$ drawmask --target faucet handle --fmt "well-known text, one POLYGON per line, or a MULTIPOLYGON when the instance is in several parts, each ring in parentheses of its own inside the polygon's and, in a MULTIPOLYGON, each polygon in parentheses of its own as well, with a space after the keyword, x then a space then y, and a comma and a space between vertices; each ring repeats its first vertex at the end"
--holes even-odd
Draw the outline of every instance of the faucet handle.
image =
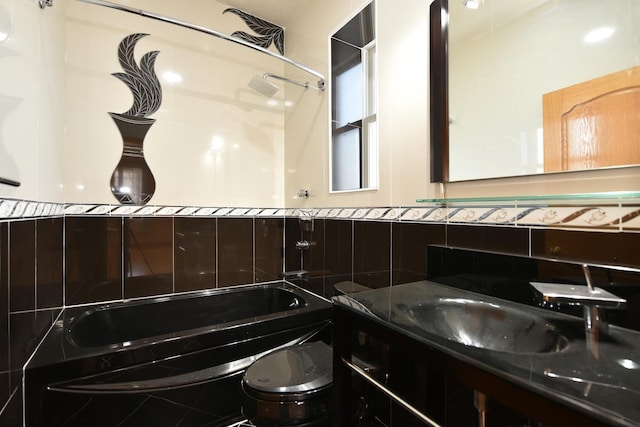
POLYGON ((529 282, 542 296, 545 302, 561 304, 590 306, 611 309, 620 309, 625 308, 627 301, 601 288, 597 287, 590 288, 585 286, 579 286, 568 284, 533 282, 529 282))

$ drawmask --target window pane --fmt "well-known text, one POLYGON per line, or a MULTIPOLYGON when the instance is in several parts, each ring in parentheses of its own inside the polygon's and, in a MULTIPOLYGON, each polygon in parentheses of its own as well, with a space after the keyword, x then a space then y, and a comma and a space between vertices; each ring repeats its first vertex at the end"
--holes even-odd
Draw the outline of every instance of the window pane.
POLYGON ((363 82, 363 67, 360 61, 358 63, 336 76, 335 80, 336 88, 336 114, 337 128, 345 125, 362 119, 363 115, 363 82))
POLYGON ((333 190, 337 191, 359 189, 361 186, 361 164, 360 159, 361 155, 360 144, 360 128, 353 129, 333 136, 332 159, 332 180, 333 190))

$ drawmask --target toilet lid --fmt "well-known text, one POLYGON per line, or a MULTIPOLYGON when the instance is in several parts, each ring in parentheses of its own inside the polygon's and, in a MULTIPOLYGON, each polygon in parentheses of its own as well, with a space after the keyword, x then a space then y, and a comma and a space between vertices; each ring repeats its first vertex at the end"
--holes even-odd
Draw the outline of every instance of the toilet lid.
POLYGON ((243 381, 246 386, 263 392, 274 393, 299 393, 319 389, 332 383, 332 348, 319 340, 318 342, 308 343, 279 350, 259 359, 250 366, 244 374, 243 381))

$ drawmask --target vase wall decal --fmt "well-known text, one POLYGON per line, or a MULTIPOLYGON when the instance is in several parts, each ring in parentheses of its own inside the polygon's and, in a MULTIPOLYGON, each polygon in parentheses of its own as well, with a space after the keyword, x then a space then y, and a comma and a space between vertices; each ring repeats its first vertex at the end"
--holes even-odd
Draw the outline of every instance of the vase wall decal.
POLYGON ((236 15, 242 19, 249 28, 258 35, 252 35, 242 31, 234 31, 231 36, 236 37, 245 41, 256 45, 265 49, 268 49, 272 43, 281 55, 285 55, 285 40, 284 29, 277 25, 235 8, 228 8, 223 11, 223 14, 228 12, 236 15))
POLYGON ((133 96, 133 105, 129 110, 123 113, 109 113, 121 134, 123 147, 121 158, 113 172, 110 183, 112 193, 120 203, 142 205, 147 204, 154 194, 156 185, 154 176, 144 156, 144 138, 156 119, 146 117, 157 111, 162 101, 160 84, 153 68, 159 51, 153 51, 146 53, 141 59, 139 67, 136 62, 134 56, 134 49, 137 41, 148 34, 137 33, 124 37, 119 46, 118 53, 119 61, 125 73, 112 74, 128 86, 133 96))

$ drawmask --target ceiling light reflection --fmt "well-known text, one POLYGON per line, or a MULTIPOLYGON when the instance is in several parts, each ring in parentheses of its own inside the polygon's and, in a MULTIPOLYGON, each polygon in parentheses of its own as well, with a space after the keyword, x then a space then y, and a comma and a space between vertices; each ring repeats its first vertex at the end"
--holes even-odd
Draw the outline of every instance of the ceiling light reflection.
POLYGON ((464 0, 463 5, 464 3, 464 6, 470 9, 474 9, 474 10, 479 8, 481 1, 482 0, 464 0))
POLYGON ((636 369, 640 369, 640 364, 632 360, 628 359, 619 359, 621 360, 617 360, 617 363, 623 367, 627 369, 631 369, 635 370, 636 369))
POLYGON ((182 76, 174 71, 168 70, 162 74, 163 78, 167 83, 172 84, 177 84, 182 82, 182 76))
POLYGON ((584 37, 584 42, 589 44, 593 44, 601 42, 611 37, 615 30, 610 27, 603 27, 592 30, 584 37))

